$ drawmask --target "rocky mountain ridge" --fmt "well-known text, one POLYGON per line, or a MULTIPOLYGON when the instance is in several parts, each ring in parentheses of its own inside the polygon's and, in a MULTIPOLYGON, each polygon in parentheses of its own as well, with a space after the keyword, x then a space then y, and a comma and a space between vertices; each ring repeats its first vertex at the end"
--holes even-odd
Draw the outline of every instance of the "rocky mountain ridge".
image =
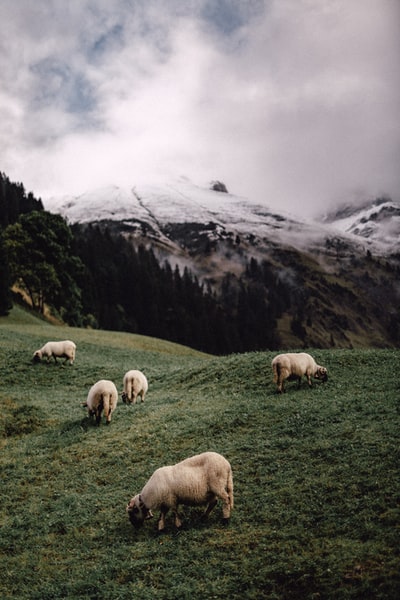
POLYGON ((388 198, 383 198, 356 206, 350 205, 341 207, 319 219, 304 219, 251 202, 246 198, 215 190, 215 183, 208 188, 195 185, 185 179, 181 179, 163 186, 144 185, 130 188, 111 186, 87 192, 79 196, 53 197, 44 202, 46 209, 63 215, 71 223, 89 223, 105 221, 118 222, 131 229, 132 234, 147 235, 167 244, 171 241, 171 230, 174 225, 192 224, 203 225, 214 232, 209 236, 222 235, 251 236, 271 242, 304 250, 323 246, 327 238, 341 236, 345 242, 378 255, 392 254, 400 250, 400 205, 388 198))

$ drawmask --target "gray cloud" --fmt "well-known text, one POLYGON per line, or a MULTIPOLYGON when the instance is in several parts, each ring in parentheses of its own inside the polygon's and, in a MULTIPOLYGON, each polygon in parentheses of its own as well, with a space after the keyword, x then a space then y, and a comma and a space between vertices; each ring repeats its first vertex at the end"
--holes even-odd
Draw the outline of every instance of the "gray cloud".
POLYGON ((198 184, 215 179, 224 180, 229 190, 282 210, 306 214, 323 211, 333 203, 384 193, 399 197, 400 92, 398 63, 399 49, 398 29, 400 13, 398 0, 311 0, 195 1, 73 0, 67 3, 47 0, 3 0, 0 5, 0 99, 2 163, 0 169, 41 197, 54 194, 81 193, 87 189, 111 183, 126 185, 185 174, 198 184))

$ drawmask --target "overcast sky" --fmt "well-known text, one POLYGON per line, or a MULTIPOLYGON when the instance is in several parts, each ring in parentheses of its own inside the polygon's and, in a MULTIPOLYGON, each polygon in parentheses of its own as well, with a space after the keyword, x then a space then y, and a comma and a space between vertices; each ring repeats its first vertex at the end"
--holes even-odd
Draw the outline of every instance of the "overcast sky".
POLYGON ((77 194, 107 184, 128 186, 158 182, 183 175, 200 185, 218 179, 225 183, 229 191, 276 208, 302 214, 322 212, 331 205, 384 194, 400 199, 400 0, 0 0, 0 171, 44 200, 50 195, 77 194))

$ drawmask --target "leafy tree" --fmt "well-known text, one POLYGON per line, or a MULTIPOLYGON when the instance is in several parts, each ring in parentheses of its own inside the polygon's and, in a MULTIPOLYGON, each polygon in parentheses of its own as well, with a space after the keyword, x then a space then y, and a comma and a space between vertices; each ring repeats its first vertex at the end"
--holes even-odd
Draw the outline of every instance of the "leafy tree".
POLYGON ((79 258, 72 254, 72 232, 63 218, 45 211, 34 211, 21 215, 16 223, 7 227, 5 231, 5 242, 8 253, 10 270, 11 282, 17 284, 29 297, 33 307, 42 314, 46 304, 56 309, 70 324, 79 325, 81 317, 80 289, 77 283, 77 277, 83 266, 79 258))

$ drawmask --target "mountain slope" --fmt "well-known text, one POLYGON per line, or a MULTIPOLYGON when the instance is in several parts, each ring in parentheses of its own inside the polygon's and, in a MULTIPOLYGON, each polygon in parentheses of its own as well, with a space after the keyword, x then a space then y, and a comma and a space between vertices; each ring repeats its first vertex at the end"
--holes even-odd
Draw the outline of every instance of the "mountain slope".
POLYGON ((171 265, 186 266, 223 298, 229 273, 230 301, 239 307, 240 290, 245 286, 261 296, 276 318, 279 343, 280 347, 319 346, 389 346, 400 342, 399 295, 398 282, 400 247, 400 206, 386 198, 363 206, 342 208, 319 222, 301 219, 269 209, 238 196, 197 186, 184 178, 162 186, 141 186, 130 189, 111 187, 86 193, 79 197, 49 199, 45 206, 49 210, 60 213, 72 223, 95 223, 125 237, 134 245, 144 245, 153 249, 161 262, 167 258, 171 265))

